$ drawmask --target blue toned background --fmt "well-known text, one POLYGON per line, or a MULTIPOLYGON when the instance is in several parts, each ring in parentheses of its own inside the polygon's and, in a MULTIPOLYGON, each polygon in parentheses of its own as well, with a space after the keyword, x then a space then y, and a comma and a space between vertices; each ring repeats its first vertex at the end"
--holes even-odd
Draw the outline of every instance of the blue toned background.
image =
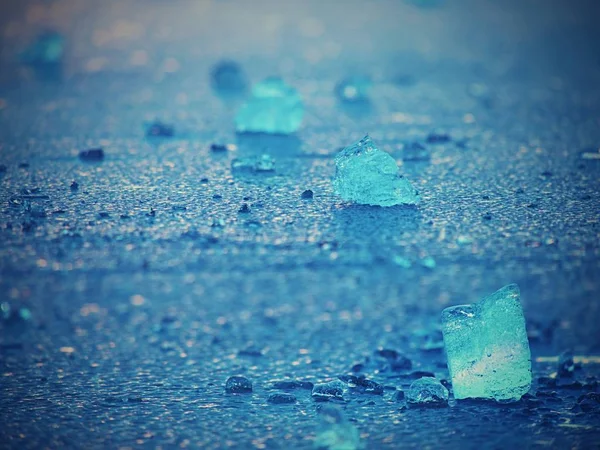
POLYGON ((413 368, 400 373, 368 373, 369 378, 388 387, 383 395, 350 395, 340 406, 368 448, 597 447, 600 443, 598 407, 582 408, 577 399, 598 389, 600 342, 599 320, 600 102, 600 37, 596 2, 463 0, 459 1, 177 1, 7 0, 0 7, 0 164, 6 168, 0 174, 0 300, 5 305, 0 327, 0 446, 4 448, 171 448, 176 447, 284 449, 312 447, 319 419, 309 390, 295 389, 296 405, 274 405, 266 402, 274 382, 290 378, 319 383, 347 373, 379 348, 394 349, 411 359, 413 368), (511 282, 520 284, 534 362, 533 395, 512 405, 465 402, 438 409, 415 409, 393 399, 394 389, 404 389, 423 371, 448 380, 444 354, 439 347, 439 314, 444 307, 476 300, 511 282), (211 85, 211 68, 225 58, 239 63, 249 84, 277 74, 300 91, 307 111, 302 127, 293 137, 236 136, 232 120, 244 97, 216 92, 211 85), (394 158, 423 197, 419 208, 379 208, 346 204, 332 193, 333 154, 367 134, 394 158), (64 53, 59 62, 42 64, 23 53, 41 33, 52 31, 64 35, 64 53), (369 103, 345 104, 333 94, 339 80, 358 74, 373 80, 369 103), (276 159, 275 173, 238 176, 230 172, 231 159, 266 153, 276 159), (575 379, 563 384, 552 381, 557 355, 568 348, 580 357, 575 379), (231 395, 224 392, 225 379, 239 373, 253 380, 253 394, 231 395), (175 126, 174 138, 146 138, 146 124, 156 119, 175 126), (77 158, 80 150, 102 146, 105 160, 89 164, 77 158), (211 151, 212 144, 235 144, 225 152, 211 151), (300 198, 306 188, 315 192, 312 201, 300 198), (244 202, 251 212, 238 213, 244 202))

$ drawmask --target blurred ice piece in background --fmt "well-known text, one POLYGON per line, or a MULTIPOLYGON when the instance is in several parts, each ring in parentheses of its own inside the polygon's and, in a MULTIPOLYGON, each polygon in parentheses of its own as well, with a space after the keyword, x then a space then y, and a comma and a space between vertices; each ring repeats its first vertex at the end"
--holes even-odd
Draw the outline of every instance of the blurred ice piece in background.
POLYGON ((257 84, 253 88, 251 97, 239 110, 235 120, 237 132, 280 134, 289 134, 298 130, 302 122, 304 109, 300 95, 296 89, 288 85, 281 79, 277 77, 270 77, 257 84))
POLYGON ((214 65, 211 71, 211 85, 215 92, 223 96, 239 96, 244 94, 248 85, 246 77, 241 67, 236 62, 229 60, 223 60, 214 65))
POLYGON ((363 444, 361 443, 359 431, 344 417, 343 412, 338 406, 325 404, 319 408, 318 413, 319 424, 317 430, 317 434, 314 443, 314 447, 318 449, 337 450, 356 450, 364 448, 363 444))
POLYGON ((352 76, 343 79, 338 82, 335 88, 335 93, 339 100, 343 102, 348 102, 352 103, 357 102, 364 102, 369 101, 369 95, 372 85, 372 81, 367 76, 352 76))
POLYGON ((61 78, 65 43, 64 37, 59 33, 52 31, 48 31, 41 34, 27 47, 19 54, 19 59, 21 63, 32 68, 39 77, 43 79, 57 79, 61 78))
POLYGON ((171 137, 175 136, 175 131, 174 126, 157 120, 150 123, 145 123, 146 129, 146 137, 164 137, 162 138, 171 137))
POLYGON ((250 173, 273 172, 275 171, 275 161, 270 155, 266 154, 261 154, 263 155, 244 158, 236 158, 231 161, 231 168, 232 172, 241 173, 250 173))

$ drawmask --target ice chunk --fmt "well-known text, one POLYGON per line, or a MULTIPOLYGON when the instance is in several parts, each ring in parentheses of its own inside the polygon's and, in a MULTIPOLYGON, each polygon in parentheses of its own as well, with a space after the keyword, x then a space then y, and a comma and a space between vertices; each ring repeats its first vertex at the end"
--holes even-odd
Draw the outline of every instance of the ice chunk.
POLYGON ((251 381, 247 378, 243 376, 232 376, 227 379, 225 388, 226 392, 231 393, 248 393, 252 392, 252 385, 251 381))
POLYGON ((21 61, 26 64, 35 65, 45 65, 58 63, 62 60, 65 44, 63 36, 54 32, 48 32, 43 34, 42 34, 28 47, 20 55, 21 61))
POLYGON ((434 406, 443 406, 447 405, 449 397, 449 393, 446 387, 441 384, 436 378, 428 377, 424 377, 414 381, 410 386, 407 395, 407 402, 414 405, 425 406, 429 405, 434 406))
POLYGON ((272 393, 274 394, 270 394, 267 400, 269 403, 276 404, 287 404, 296 403, 297 400, 295 396, 291 394, 287 393, 272 393))
POLYGON ((364 447, 361 441, 359 431, 345 418, 341 409, 333 405, 323 405, 318 411, 318 415, 319 422, 317 430, 317 434, 314 443, 314 448, 323 450, 354 450, 363 449, 364 447))
POLYGON ((343 399, 343 396, 346 386, 341 380, 335 380, 327 383, 315 384, 312 391, 312 396, 315 400, 320 401, 327 401, 331 399, 343 399))
POLYGON ((518 401, 529 389, 532 381, 531 366, 531 358, 523 311, 520 302, 520 293, 517 284, 510 284, 474 304, 457 306, 446 308, 442 314, 442 328, 449 369, 455 398, 486 398, 501 401, 518 401))
POLYGON ((238 112, 235 120, 237 132, 242 132, 280 134, 289 134, 298 130, 301 124, 304 113, 304 109, 301 98, 297 90, 287 84, 278 77, 268 78, 254 86, 251 97, 241 108, 238 112))
POLYGON ((394 159, 388 154, 378 149, 368 135, 361 140, 343 149, 335 158, 336 166, 336 172, 333 184, 335 192, 345 200, 368 205, 390 206, 402 204, 418 204, 420 200, 417 190, 401 175, 394 159))

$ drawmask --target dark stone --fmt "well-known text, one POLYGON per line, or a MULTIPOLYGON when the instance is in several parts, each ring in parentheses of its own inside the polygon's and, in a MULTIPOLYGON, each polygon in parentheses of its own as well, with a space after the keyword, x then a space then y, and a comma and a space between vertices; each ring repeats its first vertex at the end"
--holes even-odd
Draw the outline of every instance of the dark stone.
POLYGON ((251 212, 250 208, 247 203, 244 203, 240 208, 238 211, 240 213, 246 214, 251 212))
POLYGON ((435 144, 446 143, 450 141, 451 139, 449 135, 448 134, 436 133, 430 133, 426 140, 428 142, 426 143, 435 144))
POLYGON ((315 385, 311 382, 305 381, 291 380, 289 381, 279 381, 273 383, 273 388, 283 390, 290 390, 301 389, 312 390, 315 385))
POLYGON ((392 400, 398 402, 405 400, 405 392, 401 390, 399 390, 395 392, 394 393, 392 396, 392 400))
POLYGON ((147 137, 173 137, 175 133, 173 126, 157 121, 148 126, 146 133, 147 137))
POLYGON ((483 219, 487 221, 491 221, 492 219, 492 215, 491 213, 487 213, 483 215, 483 219))
POLYGON ((267 400, 269 403, 276 404, 291 404, 296 402, 297 400, 295 396, 291 394, 287 393, 272 393, 274 394, 270 394, 267 400))
POLYGON ((581 409, 585 412, 597 411, 600 410, 600 393, 595 392, 591 392, 580 396, 577 400, 577 403, 581 409))
POLYGON ((79 189, 79 185, 76 181, 72 181, 71 186, 70 184, 70 189, 73 191, 75 191, 79 189))
POLYGON ((228 148, 227 145, 223 144, 212 143, 210 147, 211 151, 218 153, 221 152, 226 152, 228 148))
POLYGON ((233 376, 228 378, 226 382, 225 388, 226 392, 231 393, 248 393, 252 392, 252 385, 251 381, 247 378, 243 376, 233 376))
POLYGON ((30 167, 30 164, 26 162, 23 162, 18 165, 18 167, 22 169, 26 169, 30 167))
POLYGON ((90 149, 81 151, 79 154, 79 158, 83 161, 93 162, 96 161, 102 161, 104 158, 104 152, 102 148, 93 148, 95 149, 90 149))
POLYGON ((302 192, 301 197, 303 199, 312 199, 313 197, 313 191, 309 189, 302 192))

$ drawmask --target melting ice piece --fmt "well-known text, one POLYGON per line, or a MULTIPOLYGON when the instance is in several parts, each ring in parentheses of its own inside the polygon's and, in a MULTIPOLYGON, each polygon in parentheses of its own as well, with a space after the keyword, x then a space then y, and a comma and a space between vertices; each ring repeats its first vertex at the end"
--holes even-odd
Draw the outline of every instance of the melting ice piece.
POLYGON ((321 401, 327 401, 331 399, 343 399, 343 395, 346 388, 346 386, 341 380, 335 380, 327 383, 315 384, 312 391, 312 396, 314 400, 321 401))
POLYGON ((243 173, 250 173, 271 172, 275 172, 275 161, 269 154, 263 154, 262 155, 253 157, 243 158, 236 158, 232 160, 231 165, 232 172, 243 173))
POLYGON ((319 422, 316 437, 314 441, 314 447, 318 449, 327 450, 354 450, 363 449, 364 447, 360 439, 360 432, 345 418, 341 409, 333 405, 324 405, 318 409, 318 415, 319 422))
POLYGON ((531 368, 531 358, 524 316, 520 300, 520 292, 517 284, 510 284, 474 304, 456 306, 445 309, 442 313, 442 328, 449 369, 455 398, 487 398, 499 401, 518 401, 530 388, 532 379, 531 368))
POLYGON ((354 76, 343 79, 336 85, 335 92, 340 100, 346 102, 361 102, 368 101, 369 97, 369 92, 371 88, 372 84, 371 80, 369 78, 360 76, 354 76))
POLYGON ((251 381, 247 378, 243 376, 232 376, 227 379, 225 387, 226 392, 231 393, 248 393, 252 392, 252 385, 251 381))
POLYGON ((251 97, 241 108, 238 112, 235 120, 237 132, 242 132, 280 134, 289 134, 298 130, 301 124, 304 113, 304 109, 301 98, 297 90, 287 84, 279 78, 271 77, 257 84, 253 88, 251 97))
POLYGON ((419 203, 420 199, 418 192, 407 179, 403 178, 394 159, 388 154, 378 149, 368 135, 361 140, 343 149, 335 158, 336 166, 336 173, 333 183, 335 192, 345 200, 368 205, 390 206, 402 204, 414 205, 419 203))
POLYGON ((436 378, 428 377, 423 377, 416 380, 411 384, 407 394, 407 402, 414 405, 427 406, 425 405, 440 406, 448 405, 449 393, 446 387, 441 384, 436 378))

